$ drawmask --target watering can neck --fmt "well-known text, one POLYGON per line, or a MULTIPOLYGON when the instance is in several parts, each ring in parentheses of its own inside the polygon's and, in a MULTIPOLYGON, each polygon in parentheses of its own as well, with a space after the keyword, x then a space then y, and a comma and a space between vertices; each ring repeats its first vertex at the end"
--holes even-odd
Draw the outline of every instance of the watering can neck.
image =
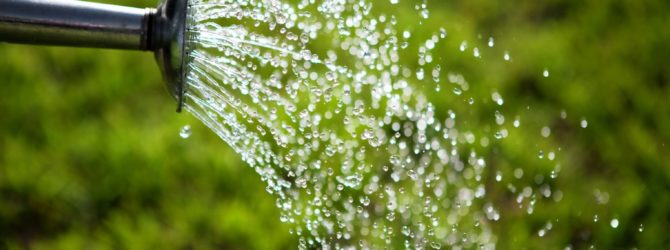
POLYGON ((156 10, 152 8, 145 9, 79 1, 46 0, 4 0, 0 5, 0 41, 29 44, 67 46, 122 49, 141 50, 148 50, 149 30, 151 16, 156 14, 156 10))

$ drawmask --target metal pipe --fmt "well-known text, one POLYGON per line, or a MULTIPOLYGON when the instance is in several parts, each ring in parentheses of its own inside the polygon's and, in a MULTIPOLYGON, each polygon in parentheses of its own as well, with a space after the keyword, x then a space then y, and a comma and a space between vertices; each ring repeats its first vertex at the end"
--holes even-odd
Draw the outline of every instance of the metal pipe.
POLYGON ((89 2, 77 1, 16 0, 1 0, 0 5, 0 40, 10 42, 32 44, 106 48, 142 50, 147 50, 148 24, 149 15, 156 10, 151 8, 144 9, 89 2))
POLYGON ((29 44, 139 50, 153 51, 163 74, 169 92, 178 102, 177 112, 181 110, 184 101, 185 55, 184 57, 185 45, 184 39, 186 27, 187 0, 165 0, 160 3, 157 8, 149 8, 145 9, 79 1, 55 0, 0 0, 0 42, 5 42, 29 44))

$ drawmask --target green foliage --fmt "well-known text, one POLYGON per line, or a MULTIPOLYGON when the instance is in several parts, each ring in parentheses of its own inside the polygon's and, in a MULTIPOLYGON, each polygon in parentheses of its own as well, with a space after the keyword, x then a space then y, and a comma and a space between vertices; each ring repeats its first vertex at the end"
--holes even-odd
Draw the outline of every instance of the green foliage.
MULTIPOLYGON (((297 240, 278 219, 279 212, 256 173, 244 165, 229 147, 189 114, 174 114, 175 104, 166 93, 150 53, 68 48, 50 48, 0 44, 0 76, 3 94, 0 100, 0 248, 73 249, 278 249, 295 248, 297 240), (193 136, 185 140, 178 136, 179 129, 188 123, 193 127, 193 136)), ((665 61, 670 57, 670 7, 667 1, 436 1, 428 3, 433 18, 427 23, 410 27, 414 31, 442 26, 449 30, 448 44, 440 50, 449 60, 443 69, 465 74, 472 86, 471 95, 488 97, 494 88, 506 99, 502 110, 510 120, 516 115, 523 117, 521 129, 511 130, 510 137, 490 146, 487 161, 511 180, 514 167, 527 169, 526 178, 534 178, 533 172, 556 167, 534 157, 539 150, 555 150, 562 169, 552 190, 563 192, 562 201, 540 203, 531 216, 515 206, 514 197, 492 190, 507 216, 492 225, 502 249, 579 247, 661 249, 670 246, 667 225, 670 214, 670 103, 670 69, 665 61), (495 37, 497 45, 478 61, 456 49, 464 39, 483 48, 489 36, 495 37), (549 220, 555 226, 542 238, 537 233, 549 220), (542 125, 553 128, 549 140, 539 136, 542 125), (598 192, 606 192, 610 198, 603 204, 597 202, 598 192), (501 59, 503 51, 509 51, 513 59, 507 63, 501 59), (542 69, 550 69, 551 77, 542 78, 542 69), (609 224, 614 217, 620 222, 615 230, 609 224), (588 128, 579 127, 583 117, 588 121, 588 128), (568 115, 564 120, 559 116, 562 110, 568 115)), ((488 131, 494 105, 482 105, 470 110, 469 127, 474 131, 488 131)), ((443 98, 451 89, 434 92, 427 89, 439 110, 468 110, 462 101, 443 98)), ((408 13, 414 11, 413 4, 404 3, 408 13)), ((475 101, 490 104, 490 97, 475 101)))

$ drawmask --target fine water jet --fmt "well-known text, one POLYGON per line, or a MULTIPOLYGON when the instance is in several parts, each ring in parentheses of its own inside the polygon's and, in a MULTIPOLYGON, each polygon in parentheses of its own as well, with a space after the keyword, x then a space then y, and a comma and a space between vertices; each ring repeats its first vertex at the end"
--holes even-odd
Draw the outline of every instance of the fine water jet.
MULTIPOLYGON (((2 4, 0 12, 0 41, 39 44, 128 49, 154 51, 171 94, 178 100, 178 110, 185 109, 199 119, 236 152, 246 164, 260 176, 280 213, 279 220, 290 226, 289 233, 298 236, 300 248, 364 248, 374 249, 403 246, 408 249, 474 248, 493 249, 498 241, 492 227, 504 216, 504 206, 491 195, 498 182, 512 180, 509 169, 499 169, 486 153, 496 141, 502 141, 510 135, 505 122, 504 98, 495 90, 484 90, 492 96, 479 96, 472 89, 484 87, 448 66, 446 48, 476 61, 495 60, 488 56, 495 53, 493 38, 480 41, 452 41, 445 27, 431 27, 427 3, 417 3, 415 17, 398 14, 398 1, 336 0, 290 2, 278 0, 167 0, 154 9, 139 9, 81 2, 25 1, 12 0, 2 4), (493 107, 484 131, 474 131, 467 116, 471 106, 484 106, 487 102, 493 107), (409 27, 417 22, 433 32, 418 32, 409 27), (440 92, 441 87, 454 90, 440 92)), ((516 168, 509 192, 516 197, 516 206, 532 215, 536 203, 561 193, 552 191, 549 179, 522 180, 524 169, 516 168)), ((499 61, 510 62, 510 54, 506 51, 497 55, 499 61)), ((184 127, 179 135, 185 139, 191 134, 190 127, 184 127)), ((553 160, 552 151, 547 151, 547 160, 553 160)), ((514 128, 520 127, 516 117, 514 128)), ((526 169, 526 175, 536 174, 526 169)))
POLYGON ((5 0, 0 3, 0 42, 46 45, 137 50, 154 52, 169 91, 178 103, 177 112, 181 110, 184 104, 185 48, 184 36, 186 28, 187 0, 164 0, 155 8, 137 8, 79 1, 51 0, 5 0))

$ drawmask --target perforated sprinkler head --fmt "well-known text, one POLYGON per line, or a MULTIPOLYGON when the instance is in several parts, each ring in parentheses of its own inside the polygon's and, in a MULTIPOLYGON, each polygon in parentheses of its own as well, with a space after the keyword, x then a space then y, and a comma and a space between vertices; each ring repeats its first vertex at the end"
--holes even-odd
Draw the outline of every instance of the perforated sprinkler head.
POLYGON ((187 0, 167 0, 158 5, 156 12, 152 15, 153 29, 150 25, 151 34, 148 39, 152 44, 151 50, 155 52, 155 56, 163 75, 168 90, 178 103, 177 111, 180 112, 184 104, 186 69, 185 40, 187 8, 187 0))

